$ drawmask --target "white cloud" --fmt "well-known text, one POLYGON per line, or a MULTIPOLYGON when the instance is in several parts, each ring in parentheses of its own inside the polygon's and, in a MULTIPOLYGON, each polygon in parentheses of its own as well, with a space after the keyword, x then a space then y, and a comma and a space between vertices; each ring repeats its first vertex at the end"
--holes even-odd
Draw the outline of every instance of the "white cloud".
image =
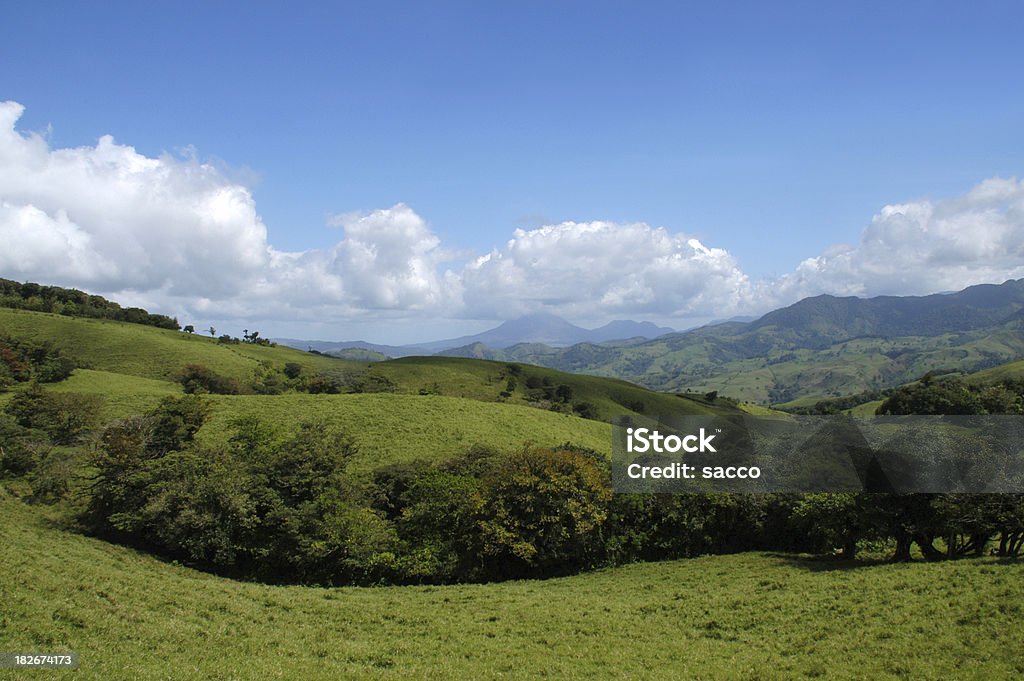
POLYGON ((438 268, 445 258, 438 237, 429 230, 424 220, 406 205, 399 204, 389 209, 380 210, 364 215, 346 215, 331 221, 344 229, 345 238, 330 251, 329 259, 332 270, 345 273, 349 294, 366 307, 381 309, 420 309, 438 306, 446 301, 443 279, 438 275, 438 268))
POLYGON ((12 102, 0 103, 0 199, 4 208, 0 222, 0 240, 17 246, 0 251, 0 269, 9 276, 47 280, 57 278, 66 283, 99 290, 149 290, 165 288, 171 295, 228 297, 239 294, 250 275, 268 265, 271 255, 265 227, 256 214, 252 196, 245 187, 227 182, 213 167, 186 160, 146 157, 104 135, 94 147, 51 150, 39 135, 21 135, 14 126, 24 107, 12 102))
POLYGON ((718 314, 746 305, 750 282, 725 250, 706 247, 696 239, 639 223, 621 224, 607 222, 565 223, 528 230, 517 229, 505 247, 475 260, 462 273, 463 297, 469 314, 483 314, 492 309, 502 318, 543 308, 569 315, 593 316, 595 309, 611 314, 628 313, 674 316, 718 314))
POLYGON ((1024 277, 1024 183, 1014 179, 988 179, 959 198, 884 206, 853 245, 838 245, 803 261, 793 272, 771 280, 751 281, 728 251, 705 245, 694 237, 641 223, 569 222, 516 231, 503 247, 460 264, 444 265, 454 260, 424 219, 403 203, 373 212, 337 215, 329 223, 341 229, 341 239, 331 248, 292 252, 273 248, 250 191, 213 164, 165 155, 153 159, 104 135, 96 145, 53 150, 42 136, 15 129, 24 107, 14 102, 0 102, 0 276, 79 287, 195 321, 238 319, 317 326, 332 321, 363 329, 373 319, 394 323, 419 319, 437 326, 445 319, 499 319, 544 309, 576 319, 633 316, 669 321, 757 313, 818 293, 845 295, 912 294, 959 289, 972 284, 1024 277))
POLYGON ((447 303, 445 278, 436 271, 444 256, 438 240, 420 216, 404 205, 339 220, 344 236, 332 249, 290 253, 272 248, 249 189, 227 178, 217 167, 188 158, 149 158, 105 135, 94 146, 52 150, 40 135, 19 133, 14 126, 25 108, 13 101, 0 103, 0 243, 0 272, 5 277, 75 286, 186 313, 224 317, 277 315, 281 319, 315 319, 351 315, 368 310, 423 310, 447 303))
POLYGON ((791 302, 799 298, 824 292, 840 295, 870 296, 888 294, 920 294, 959 289, 978 283, 1000 283, 1007 279, 1024 277, 1024 181, 996 178, 984 181, 962 197, 937 201, 926 200, 884 206, 864 230, 857 245, 837 245, 818 256, 804 260, 794 272, 781 277, 763 290, 766 302, 791 302))

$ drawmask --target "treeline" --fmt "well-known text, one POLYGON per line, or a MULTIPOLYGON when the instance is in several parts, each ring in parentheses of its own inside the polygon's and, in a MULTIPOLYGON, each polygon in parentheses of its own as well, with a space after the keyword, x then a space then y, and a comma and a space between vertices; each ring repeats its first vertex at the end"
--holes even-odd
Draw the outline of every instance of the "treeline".
POLYGON ((174 330, 181 330, 177 319, 164 315, 149 313, 145 309, 133 307, 125 308, 98 295, 88 294, 80 290, 0 279, 0 307, 61 314, 66 316, 102 319, 107 319, 174 330))
POLYGON ((195 364, 186 365, 178 374, 178 380, 186 394, 227 394, 231 395, 248 394, 277 395, 289 392, 302 392, 314 394, 337 394, 395 392, 398 388, 390 379, 367 368, 343 367, 311 373, 295 362, 288 362, 281 366, 264 361, 257 367, 251 380, 245 383, 233 377, 223 375, 203 365, 195 364))
POLYGON ((825 415, 838 414, 862 404, 878 400, 884 400, 876 410, 877 415, 963 415, 1024 414, 1024 379, 1006 379, 993 383, 983 384, 969 383, 958 377, 929 372, 914 383, 896 388, 888 388, 867 391, 853 395, 820 400, 810 406, 785 408, 788 413, 804 415, 825 415))
POLYGON ((194 437, 208 416, 208 404, 197 395, 166 399, 150 412, 96 428, 99 403, 36 388, 16 394, 0 417, 0 475, 17 476, 31 487, 27 498, 50 501, 66 497, 84 531, 228 576, 267 581, 328 584, 441 583, 559 575, 640 560, 658 560, 751 550, 801 551, 855 557, 860 547, 885 543, 895 560, 908 560, 915 545, 928 560, 994 553, 1019 556, 1024 542, 1024 495, 925 495, 863 494, 747 495, 736 494, 638 495, 612 494, 607 459, 575 445, 502 451, 476 446, 445 462, 411 461, 357 474, 350 466, 359 451, 349 437, 320 423, 306 423, 285 434, 252 417, 235 420, 221 445, 199 445, 194 437), (88 435, 90 447, 68 447, 88 435))
POLYGON ((801 415, 836 415, 865 403, 887 398, 896 390, 892 388, 885 388, 866 391, 852 395, 822 399, 809 406, 787 407, 777 407, 789 413, 801 415))
POLYGON ((955 377, 939 378, 927 373, 919 382, 895 389, 875 412, 880 415, 905 415, 909 414, 932 415, 976 415, 999 414, 1024 414, 1024 379, 1007 379, 991 384, 972 384, 955 377))

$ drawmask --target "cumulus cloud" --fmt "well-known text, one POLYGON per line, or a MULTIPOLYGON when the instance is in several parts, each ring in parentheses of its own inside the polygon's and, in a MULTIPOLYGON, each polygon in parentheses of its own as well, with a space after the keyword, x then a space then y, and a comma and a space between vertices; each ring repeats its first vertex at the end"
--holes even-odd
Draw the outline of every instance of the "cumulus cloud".
POLYGON ((961 197, 936 201, 925 200, 884 206, 863 231, 857 245, 837 245, 818 256, 805 259, 793 273, 782 276, 764 291, 766 301, 791 302, 799 298, 824 292, 843 295, 923 294, 946 290, 957 290, 977 283, 1000 283, 1007 279, 1024 277, 1024 183, 1015 179, 994 178, 983 182, 961 197))
POLYGON ((391 208, 362 215, 350 214, 333 218, 330 223, 343 228, 346 237, 332 249, 328 257, 332 271, 345 273, 349 282, 348 293, 367 307, 383 309, 419 309, 437 306, 446 301, 446 293, 438 268, 446 257, 440 246, 440 239, 429 230, 425 221, 405 204, 399 204, 391 208))
POLYGON ((618 224, 609 222, 565 223, 528 230, 517 229, 503 249, 494 251, 470 263, 462 273, 463 297, 469 314, 481 314, 496 307, 503 317, 542 308, 572 315, 592 315, 595 309, 610 313, 653 313, 663 316, 706 315, 735 310, 747 304, 751 285, 726 250, 705 247, 699 240, 640 223, 618 224))
POLYGON ((381 309, 421 310, 446 303, 444 276, 437 273, 444 251, 424 220, 404 205, 338 219, 344 237, 331 249, 291 252, 276 250, 268 241, 268 230, 258 215, 252 193, 212 165, 166 155, 151 159, 105 135, 93 146, 52 150, 40 135, 20 133, 15 126, 25 108, 13 101, 0 103, 0 243, 0 273, 10 278, 59 283, 102 292, 118 292, 134 300, 198 312, 231 316, 272 313, 289 318, 315 318, 327 312, 338 315, 381 309))
POLYGON ((843 295, 913 294, 958 289, 972 284, 1024 277, 1024 183, 1014 179, 989 179, 958 198, 884 206, 865 228, 856 244, 837 245, 805 260, 792 272, 770 280, 751 281, 727 250, 707 245, 693 236, 642 223, 570 222, 516 230, 504 245, 484 255, 458 263, 423 218, 406 205, 335 216, 328 223, 340 229, 340 239, 330 248, 288 252, 273 248, 250 191, 214 165, 168 155, 150 158, 106 135, 94 145, 53 150, 42 136, 16 130, 23 106, 0 101, 0 276, 74 286, 197 321, 234 318, 303 322, 346 321, 356 324, 372 319, 501 319, 543 310, 578 318, 633 316, 667 320, 758 313, 822 292, 843 295))

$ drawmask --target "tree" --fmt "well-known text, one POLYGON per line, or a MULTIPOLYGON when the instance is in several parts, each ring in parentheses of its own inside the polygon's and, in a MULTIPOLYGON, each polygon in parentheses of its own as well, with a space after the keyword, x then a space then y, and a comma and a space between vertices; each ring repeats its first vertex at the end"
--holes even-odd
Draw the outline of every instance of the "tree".
POLYGON ((15 395, 6 405, 5 411, 13 417, 21 427, 45 431, 55 444, 70 445, 98 422, 102 398, 97 395, 70 393, 53 393, 45 391, 37 384, 32 384, 29 388, 15 395))
POLYGON ((194 325, 190 324, 184 326, 183 331, 189 334, 193 334, 195 332, 195 328, 194 325))
POLYGON ((860 496, 850 493, 815 493, 806 495, 798 501, 792 512, 791 519, 795 530, 810 539, 819 550, 841 548, 843 558, 854 559, 856 554, 857 540, 862 537, 866 529, 865 514, 859 502, 860 496))
POLYGON ((211 325, 207 330, 209 334, 211 337, 215 337, 217 332, 216 328, 211 325))
POLYGON ((246 391, 236 379, 218 374, 206 366, 194 364, 189 364, 184 367, 178 379, 186 394, 206 393, 221 394, 241 394, 246 391))
POLYGON ((607 506, 612 497, 606 474, 596 458, 584 452, 567 449, 548 449, 534 448, 497 458, 484 477, 479 502, 481 540, 480 557, 494 576, 559 573, 590 566, 595 563, 601 548, 601 528, 607 517, 607 506))

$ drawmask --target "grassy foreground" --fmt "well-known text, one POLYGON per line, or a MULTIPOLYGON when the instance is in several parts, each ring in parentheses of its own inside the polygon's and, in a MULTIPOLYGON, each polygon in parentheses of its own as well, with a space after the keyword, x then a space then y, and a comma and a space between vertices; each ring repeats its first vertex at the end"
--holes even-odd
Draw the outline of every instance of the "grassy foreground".
POLYGON ((842 564, 763 554, 745 554, 632 566, 561 579, 438 587, 339 588, 279 587, 234 582, 168 564, 124 548, 55 529, 36 510, 0 495, 0 649, 17 651, 76 651, 82 658, 80 670, 24 673, 0 670, 0 679, 74 675, 86 679, 184 679, 631 678, 764 679, 806 677, 830 678, 1001 679, 1024 675, 1024 563, 1002 563, 989 559, 938 564, 866 565, 844 570, 842 564))

